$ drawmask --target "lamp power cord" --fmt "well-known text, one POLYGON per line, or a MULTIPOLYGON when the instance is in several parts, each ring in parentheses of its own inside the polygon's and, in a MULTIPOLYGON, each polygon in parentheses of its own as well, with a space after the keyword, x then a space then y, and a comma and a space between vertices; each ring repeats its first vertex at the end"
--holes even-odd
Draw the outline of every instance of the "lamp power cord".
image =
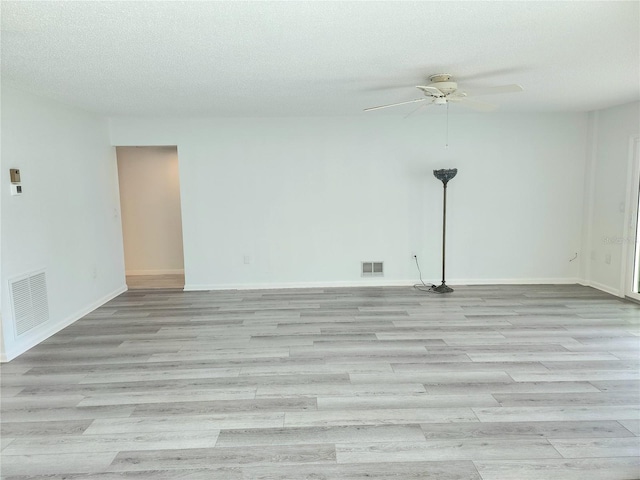
POLYGON ((420 291, 428 293, 436 293, 433 288, 437 288, 435 284, 428 285, 424 282, 418 260, 417 255, 413 255, 419 275, 420 283, 413 285, 413 288, 420 291))

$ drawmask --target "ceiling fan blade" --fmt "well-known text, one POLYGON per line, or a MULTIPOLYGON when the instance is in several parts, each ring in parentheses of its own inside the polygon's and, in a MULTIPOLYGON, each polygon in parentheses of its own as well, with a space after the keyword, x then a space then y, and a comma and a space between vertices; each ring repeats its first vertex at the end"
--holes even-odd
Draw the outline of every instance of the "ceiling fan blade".
POLYGON ((449 98, 448 101, 462 105, 470 108, 477 111, 488 112, 496 110, 498 106, 493 104, 472 100, 466 97, 456 97, 452 98, 449 98))
POLYGON ((474 81, 481 80, 489 78, 494 78, 512 74, 516 74, 525 72, 529 70, 523 66, 519 66, 515 67, 505 68, 500 68, 478 72, 474 74, 464 75, 456 75, 457 81, 466 83, 470 81, 474 81))
POLYGON ((370 107, 363 110, 365 111, 370 111, 387 108, 402 105, 411 103, 420 102, 427 100, 426 98, 419 98, 421 99, 409 100, 411 101, 402 102, 391 104, 372 107, 370 107))
POLYGON ((445 96, 443 92, 438 89, 438 88, 430 86, 417 86, 415 87, 430 95, 438 97, 443 97, 445 96))
POLYGON ((524 90, 523 87, 517 84, 511 84, 509 85, 498 86, 492 87, 482 87, 465 90, 469 96, 476 96, 497 94, 512 93, 522 92, 524 90))
POLYGON ((419 107, 415 109, 410 112, 404 117, 405 119, 421 110, 430 105, 432 105, 432 103, 426 103, 419 106, 419 107))

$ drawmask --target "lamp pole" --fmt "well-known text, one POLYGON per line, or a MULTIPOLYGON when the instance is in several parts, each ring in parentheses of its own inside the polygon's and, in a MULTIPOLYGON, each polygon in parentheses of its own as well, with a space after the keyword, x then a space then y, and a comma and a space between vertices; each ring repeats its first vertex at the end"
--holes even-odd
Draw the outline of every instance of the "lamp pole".
POLYGON ((434 176, 443 182, 443 219, 442 242, 442 282, 440 286, 436 287, 432 287, 432 291, 439 293, 448 293, 453 292, 453 289, 446 285, 445 280, 445 265, 446 243, 446 212, 447 190, 447 185, 449 181, 455 177, 457 173, 457 169, 448 169, 434 170, 433 172, 434 176))

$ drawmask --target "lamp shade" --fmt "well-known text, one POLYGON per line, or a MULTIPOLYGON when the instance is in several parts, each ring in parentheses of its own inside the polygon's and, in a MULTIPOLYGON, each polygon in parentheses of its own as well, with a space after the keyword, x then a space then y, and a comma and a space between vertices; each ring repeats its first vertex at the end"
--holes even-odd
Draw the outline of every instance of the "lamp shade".
POLYGON ((449 181, 455 177, 458 171, 455 167, 454 169, 444 169, 434 170, 433 173, 436 178, 442 181, 445 186, 449 181))

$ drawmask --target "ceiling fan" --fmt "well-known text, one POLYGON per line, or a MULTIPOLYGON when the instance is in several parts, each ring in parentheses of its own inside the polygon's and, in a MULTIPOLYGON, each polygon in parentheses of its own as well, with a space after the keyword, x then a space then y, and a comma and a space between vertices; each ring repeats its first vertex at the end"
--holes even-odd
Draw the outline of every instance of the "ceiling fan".
POLYGON ((408 101, 372 107, 364 109, 364 111, 370 111, 392 107, 412 103, 423 102, 427 102, 423 107, 433 104, 438 105, 446 105, 450 103, 456 103, 469 108, 479 111, 492 111, 496 109, 497 105, 468 98, 470 97, 497 94, 522 92, 523 88, 517 84, 480 88, 467 91, 459 89, 457 82, 453 81, 451 74, 436 74, 429 77, 429 84, 425 86, 420 85, 416 86, 424 94, 424 98, 420 98, 408 101))

